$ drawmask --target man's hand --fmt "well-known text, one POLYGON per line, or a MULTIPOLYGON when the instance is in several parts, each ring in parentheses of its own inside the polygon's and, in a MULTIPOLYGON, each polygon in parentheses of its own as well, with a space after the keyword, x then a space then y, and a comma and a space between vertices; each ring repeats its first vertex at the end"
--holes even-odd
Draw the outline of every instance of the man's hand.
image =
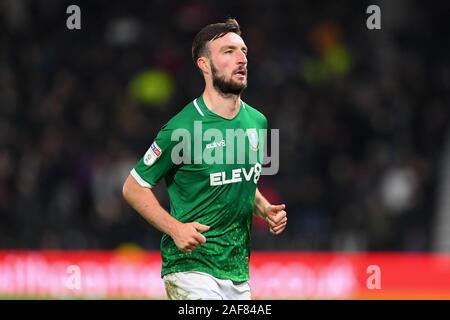
POLYGON ((276 235, 280 234, 285 228, 287 224, 287 214, 285 210, 284 212, 285 206, 286 205, 283 204, 279 205, 270 205, 266 207, 266 219, 268 223, 270 228, 270 232, 276 235))
POLYGON ((203 225, 197 222, 192 222, 190 223, 180 223, 176 228, 176 230, 171 236, 175 243, 178 248, 183 251, 189 253, 196 248, 206 242, 206 239, 201 233, 209 230, 210 226, 203 225))

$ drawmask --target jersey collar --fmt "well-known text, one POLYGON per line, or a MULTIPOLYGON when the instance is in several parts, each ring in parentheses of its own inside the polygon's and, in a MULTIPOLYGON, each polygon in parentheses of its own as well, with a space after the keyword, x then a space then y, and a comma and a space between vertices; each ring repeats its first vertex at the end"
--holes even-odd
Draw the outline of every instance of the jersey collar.
POLYGON ((205 103, 202 94, 201 96, 194 100, 194 105, 197 109, 197 110, 203 117, 206 113, 207 114, 211 116, 218 117, 224 120, 231 121, 235 120, 241 113, 243 108, 244 109, 245 109, 245 105, 241 99, 240 100, 240 107, 238 112, 232 119, 228 119, 221 116, 215 113, 208 108, 205 103))

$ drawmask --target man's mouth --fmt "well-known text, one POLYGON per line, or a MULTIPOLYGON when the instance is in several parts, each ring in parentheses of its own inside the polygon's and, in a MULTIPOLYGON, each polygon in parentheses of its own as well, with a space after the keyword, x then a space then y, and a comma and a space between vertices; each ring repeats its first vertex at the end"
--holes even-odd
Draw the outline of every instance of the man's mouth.
POLYGON ((245 69, 241 69, 239 70, 234 73, 242 76, 246 76, 247 74, 247 70, 245 69))

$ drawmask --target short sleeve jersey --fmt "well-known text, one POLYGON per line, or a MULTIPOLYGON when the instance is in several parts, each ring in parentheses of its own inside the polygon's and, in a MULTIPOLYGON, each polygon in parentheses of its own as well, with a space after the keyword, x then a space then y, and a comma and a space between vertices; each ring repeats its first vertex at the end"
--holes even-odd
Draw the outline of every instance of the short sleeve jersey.
POLYGON ((249 280, 250 238, 256 188, 261 172, 264 153, 265 133, 267 129, 267 120, 264 115, 241 100, 239 111, 233 119, 226 119, 206 108, 202 95, 186 106, 163 126, 145 154, 130 173, 141 186, 152 188, 164 177, 167 187, 170 200, 170 214, 182 223, 196 221, 211 228, 203 234, 208 240, 190 253, 185 253, 177 248, 172 238, 164 233, 161 240, 162 270, 161 275, 175 272, 192 271, 206 272, 218 278, 236 281, 244 281, 249 280))

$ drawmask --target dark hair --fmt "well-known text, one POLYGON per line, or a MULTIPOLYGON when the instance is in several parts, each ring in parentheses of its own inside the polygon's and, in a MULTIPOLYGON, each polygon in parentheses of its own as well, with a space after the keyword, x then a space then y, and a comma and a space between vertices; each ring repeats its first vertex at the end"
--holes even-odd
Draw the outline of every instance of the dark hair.
POLYGON ((207 42, 220 38, 226 34, 232 32, 241 35, 240 27, 238 23, 235 19, 231 18, 227 18, 225 22, 221 23, 217 23, 208 25, 198 32, 193 41, 192 48, 192 56, 194 63, 198 68, 196 60, 201 56, 208 56, 209 52, 207 46, 206 47, 207 42))

